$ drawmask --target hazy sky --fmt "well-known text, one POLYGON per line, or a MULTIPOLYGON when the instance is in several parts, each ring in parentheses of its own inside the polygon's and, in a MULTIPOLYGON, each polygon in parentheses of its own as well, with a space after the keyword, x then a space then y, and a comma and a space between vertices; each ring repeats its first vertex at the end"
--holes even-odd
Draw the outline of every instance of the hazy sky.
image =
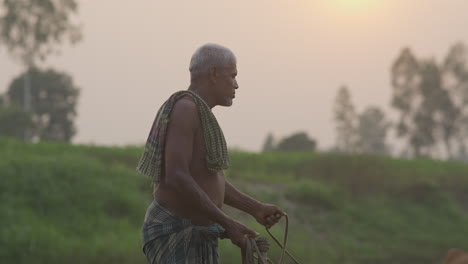
MULTIPOLYGON (((468 44, 468 0, 291 0, 183 1, 135 0, 80 0, 80 18, 84 28, 84 40, 76 46, 63 48, 60 56, 50 57, 45 65, 70 73, 81 90, 77 121, 78 133, 73 142, 106 145, 143 144, 159 105, 173 92, 187 88, 189 83, 188 63, 194 50, 204 43, 211 42, 222 44, 233 50, 238 59, 238 81, 240 86, 232 108, 215 107, 214 111, 224 131, 229 145, 255 151, 260 149, 268 132, 279 138, 300 130, 305 131, 319 142, 319 148, 326 149, 333 145, 335 136, 332 109, 335 94, 340 85, 347 84, 350 88, 358 112, 370 105, 376 105, 393 112, 389 105, 391 93, 389 68, 402 48, 409 45, 418 57, 435 57, 439 62, 455 42, 462 41, 468 44)), ((4 92, 12 79, 22 71, 21 66, 9 57, 4 49, 0 49, 0 92, 4 92)))

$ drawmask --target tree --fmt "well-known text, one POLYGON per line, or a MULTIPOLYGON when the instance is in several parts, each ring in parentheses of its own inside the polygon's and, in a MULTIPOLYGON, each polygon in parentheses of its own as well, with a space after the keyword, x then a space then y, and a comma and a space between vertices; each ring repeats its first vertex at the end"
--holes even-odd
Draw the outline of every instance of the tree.
POLYGON ((270 133, 268 134, 263 146, 262 151, 265 152, 273 151, 275 149, 275 145, 274 138, 272 133, 270 133))
POLYGON ((397 135, 407 140, 409 148, 408 152, 417 157, 424 156, 430 157, 443 156, 450 158, 454 156, 453 145, 459 145, 458 152, 464 150, 464 144, 461 144, 462 138, 467 138, 462 133, 464 125, 468 119, 468 115, 464 113, 465 104, 463 102, 468 102, 468 97, 466 93, 468 89, 468 80, 463 57, 464 49, 460 44, 453 46, 443 65, 438 65, 434 59, 428 59, 418 60, 408 48, 404 49, 393 65, 392 70, 392 81, 393 91, 392 106, 401 112, 397 127, 397 135), (438 151, 442 145, 443 152, 438 151))
POLYGON ((22 86, 25 76, 29 76, 35 88, 32 94, 32 100, 34 107, 32 110, 32 116, 34 125, 34 129, 32 132, 32 136, 38 137, 39 140, 61 141, 70 142, 76 131, 74 124, 74 120, 76 116, 76 106, 79 93, 79 89, 74 85, 72 79, 69 75, 51 70, 44 71, 34 68, 14 79, 9 88, 7 94, 12 104, 23 106, 23 102, 24 90, 22 86))
POLYGON ((454 135, 451 141, 447 137, 447 144, 451 144, 458 147, 452 152, 454 157, 465 160, 467 160, 468 134, 468 69, 467 65, 468 57, 468 51, 466 46, 462 43, 456 43, 449 51, 443 64, 443 73, 444 86, 448 91, 450 99, 453 103, 454 107, 458 110, 457 115, 450 118, 455 125, 454 129, 454 135))
POLYGON ((275 150, 287 152, 288 151, 313 151, 316 149, 316 145, 317 145, 315 140, 309 138, 307 134, 304 132, 298 132, 281 140, 278 144, 275 150))
POLYGON ((392 106, 401 112, 396 128, 398 137, 405 137, 407 140, 410 147, 415 156, 420 156, 421 140, 418 140, 418 134, 413 132, 416 130, 414 125, 415 113, 415 107, 416 98, 420 95, 418 89, 419 81, 418 77, 419 71, 419 64, 416 58, 412 53, 410 49, 405 48, 393 64, 391 71, 392 73, 392 83, 393 89, 392 106))
POLYGON ((6 46, 10 54, 14 57, 19 59, 25 66, 30 67, 34 66, 39 61, 45 59, 47 55, 57 51, 57 44, 60 44, 67 39, 73 44, 81 39, 81 28, 73 21, 77 11, 77 4, 75 0, 4 0, 0 8, 4 11, 0 19, 0 43, 6 46))
POLYGON ((362 153, 379 154, 389 154, 389 149, 386 143, 386 137, 390 124, 386 119, 384 112, 380 109, 376 107, 368 107, 363 113, 359 115, 359 122, 357 131, 358 135, 358 139, 357 150, 362 153))
POLYGON ((23 131, 28 128, 32 129, 33 125, 32 120, 30 115, 22 110, 16 106, 0 106, 0 136, 15 137, 21 139, 23 138, 23 131))
POLYGON ((448 158, 453 158, 451 141, 458 132, 457 130, 459 115, 459 110, 454 104, 449 94, 449 90, 443 84, 442 66, 438 66, 434 60, 430 60, 421 62, 421 77, 420 90, 424 98, 421 109, 421 115, 425 115, 429 124, 422 126, 420 133, 423 134, 427 134, 432 133, 432 135, 427 135, 427 137, 432 136, 431 141, 431 145, 443 145, 445 149, 445 153, 448 158))
MULTIPOLYGON (((81 39, 81 28, 73 21, 77 11, 77 5, 76 0, 3 0, 0 7, 0 26, 0 45, 5 46, 11 55, 15 58, 19 59, 28 73, 29 69, 37 66, 37 62, 42 61, 50 54, 58 51, 57 46, 67 39, 73 44, 77 42, 81 39)), ((24 91, 22 100, 24 101, 22 104, 26 112, 30 112, 33 108, 32 103, 32 92, 31 81, 27 73, 23 79, 23 87, 24 91)), ((30 140, 32 134, 26 131, 25 136, 25 140, 30 140)))
POLYGON ((336 97, 334 107, 334 117, 336 124, 336 147, 338 151, 351 153, 355 151, 357 140, 356 128, 357 118, 354 107, 351 100, 351 94, 346 86, 342 86, 338 91, 336 97))

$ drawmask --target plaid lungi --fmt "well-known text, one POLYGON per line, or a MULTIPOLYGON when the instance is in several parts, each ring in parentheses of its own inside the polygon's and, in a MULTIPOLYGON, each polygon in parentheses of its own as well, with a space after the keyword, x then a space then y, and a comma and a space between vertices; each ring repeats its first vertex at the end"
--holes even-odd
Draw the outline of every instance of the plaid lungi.
POLYGON ((147 258, 150 264, 218 264, 218 238, 224 238, 224 228, 217 224, 206 226, 196 226, 192 224, 190 220, 177 217, 167 209, 158 204, 154 200, 147 210, 142 230, 143 246, 143 251, 147 258))

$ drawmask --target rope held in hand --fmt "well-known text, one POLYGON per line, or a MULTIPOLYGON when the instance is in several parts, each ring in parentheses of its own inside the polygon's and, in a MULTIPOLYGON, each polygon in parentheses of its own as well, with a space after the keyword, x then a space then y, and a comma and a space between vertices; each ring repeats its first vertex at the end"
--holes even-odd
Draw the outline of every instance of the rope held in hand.
MULTIPOLYGON (((245 254, 243 258, 243 264, 255 264, 254 260, 258 260, 258 264, 273 264, 273 262, 265 255, 268 250, 268 240, 263 237, 257 239, 251 238, 247 238, 246 245, 245 254), (257 256, 255 256, 254 252, 257 252, 257 256)), ((285 253, 297 264, 299 263, 291 254, 286 248, 288 238, 289 220, 287 214, 285 214, 286 223, 284 235, 283 242, 282 244, 269 230, 269 228, 265 228, 268 233, 282 250, 280 258, 278 264, 283 264, 283 261, 285 253)))

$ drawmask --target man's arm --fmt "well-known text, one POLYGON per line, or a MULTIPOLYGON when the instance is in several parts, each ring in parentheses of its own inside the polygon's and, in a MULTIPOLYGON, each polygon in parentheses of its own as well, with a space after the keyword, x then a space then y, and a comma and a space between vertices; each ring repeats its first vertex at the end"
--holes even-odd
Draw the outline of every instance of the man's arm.
POLYGON ((228 205, 243 211, 251 215, 256 218, 257 222, 269 228, 273 225, 277 223, 281 217, 286 214, 280 208, 274 205, 262 203, 247 195, 241 192, 230 183, 226 179, 225 190, 225 196, 224 203, 228 205))
POLYGON ((190 163, 192 159, 192 155, 195 135, 197 128, 200 124, 197 107, 193 101, 184 99, 180 99, 173 108, 168 126, 165 149, 165 184, 177 193, 179 198, 208 218, 224 227, 228 235, 234 244, 243 247, 243 243, 244 235, 256 236, 257 234, 243 225, 227 216, 223 211, 219 209, 193 178, 190 172, 190 163))
POLYGON ((262 203, 247 195, 241 192, 230 183, 226 179, 225 190, 225 194, 224 203, 247 213, 254 216, 256 210, 262 207, 262 203))

